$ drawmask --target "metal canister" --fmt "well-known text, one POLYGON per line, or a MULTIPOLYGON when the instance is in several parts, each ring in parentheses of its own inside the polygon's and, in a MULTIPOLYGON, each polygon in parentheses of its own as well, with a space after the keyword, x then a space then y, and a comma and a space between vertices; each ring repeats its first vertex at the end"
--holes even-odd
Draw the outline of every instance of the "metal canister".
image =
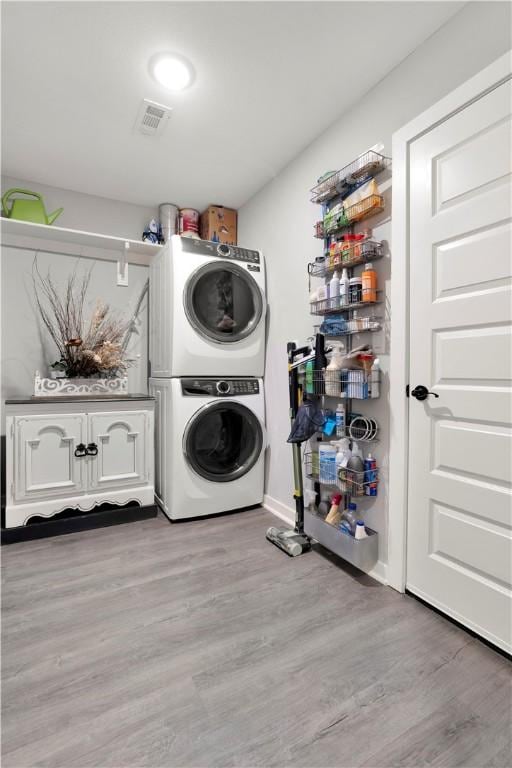
POLYGON ((179 233, 184 234, 188 232, 198 233, 199 227, 199 210, 188 208, 184 208, 179 211, 179 233))
POLYGON ((177 234, 179 222, 179 207, 170 203, 164 203, 159 205, 159 218, 162 236, 165 243, 168 241, 172 235, 177 234))

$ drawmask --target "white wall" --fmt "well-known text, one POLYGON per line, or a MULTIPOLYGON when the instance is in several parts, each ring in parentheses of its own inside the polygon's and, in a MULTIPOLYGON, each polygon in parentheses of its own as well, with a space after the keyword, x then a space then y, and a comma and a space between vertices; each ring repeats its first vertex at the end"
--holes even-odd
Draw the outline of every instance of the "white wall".
MULTIPOLYGON (((375 144, 383 141, 385 154, 390 154, 392 133, 511 48, 509 3, 478 2, 468 4, 366 95, 355 107, 345 114, 242 208, 239 212, 239 242, 243 245, 262 249, 266 258, 270 317, 265 385, 266 389, 267 423, 270 445, 267 467, 266 493, 268 504, 281 511, 292 506, 293 479, 290 447, 285 443, 289 430, 286 361, 286 341, 298 339, 302 342, 312 333, 313 323, 308 311, 307 263, 322 253, 321 243, 313 238, 313 223, 321 217, 320 207, 309 202, 309 189, 324 171, 342 167, 359 154, 375 144)), ((381 441, 375 452, 383 469, 378 497, 374 503, 362 501, 361 508, 369 524, 380 533, 380 561, 387 562, 387 464, 389 425, 388 392, 389 349, 387 345, 391 307, 385 302, 386 332, 375 341, 384 372, 381 400, 361 404, 361 412, 378 417, 381 427, 381 441)), ((386 213, 363 224, 374 227, 374 235, 378 240, 390 241, 390 178, 378 183, 385 194, 387 206, 386 213)), ((391 260, 389 256, 375 264, 379 277, 379 285, 389 298, 391 260)), ((343 105, 343 80, 340 76, 339 103, 343 105)))
MULTIPOLYGON (((37 369, 46 375, 50 364, 56 360, 56 351, 34 308, 32 269, 35 254, 31 250, 3 247, 1 268, 2 324, 2 434, 4 430, 3 405, 4 399, 33 393, 33 372, 37 369)), ((29 181, 2 177, 2 193, 13 186, 43 193, 47 211, 60 207, 66 209, 54 224, 66 227, 136 239, 140 239, 145 223, 158 212, 154 209, 46 186, 29 181)), ((84 258, 78 266, 79 273, 93 267, 89 293, 89 303, 92 309, 97 299, 101 299, 128 318, 133 312, 149 274, 148 267, 129 264, 129 287, 117 287, 116 282, 116 262, 84 258)), ((147 392, 147 296, 141 308, 139 335, 133 335, 129 347, 130 356, 138 361, 129 372, 129 387, 131 392, 147 392)), ((77 258, 59 254, 39 253, 37 259, 40 271, 44 274, 49 270, 56 281, 64 286, 68 275, 77 265, 77 258)))

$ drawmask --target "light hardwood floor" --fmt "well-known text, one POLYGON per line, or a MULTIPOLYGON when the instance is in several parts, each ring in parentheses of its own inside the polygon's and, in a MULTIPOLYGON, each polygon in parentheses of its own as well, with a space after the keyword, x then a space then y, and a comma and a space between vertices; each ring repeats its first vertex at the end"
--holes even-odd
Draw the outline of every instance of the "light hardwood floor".
POLYGON ((507 768, 512 764, 511 728, 511 666, 508 660, 418 602, 380 585, 318 550, 291 560, 264 539, 266 527, 277 522, 267 512, 257 511, 172 525, 162 518, 3 547, 3 722, 3 768, 42 766, 147 767, 238 766, 302 766, 310 768, 353 766, 459 766, 507 768))

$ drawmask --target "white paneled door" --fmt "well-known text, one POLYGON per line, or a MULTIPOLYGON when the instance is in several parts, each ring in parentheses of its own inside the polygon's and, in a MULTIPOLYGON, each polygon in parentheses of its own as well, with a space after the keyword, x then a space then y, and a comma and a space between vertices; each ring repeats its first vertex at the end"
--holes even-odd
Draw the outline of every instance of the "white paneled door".
POLYGON ((511 81, 499 86, 411 143, 410 155, 410 390, 422 385, 432 393, 422 400, 411 396, 409 408, 409 486, 407 540, 407 588, 503 649, 511 651, 512 521, 511 470, 512 351, 511 234, 511 81))

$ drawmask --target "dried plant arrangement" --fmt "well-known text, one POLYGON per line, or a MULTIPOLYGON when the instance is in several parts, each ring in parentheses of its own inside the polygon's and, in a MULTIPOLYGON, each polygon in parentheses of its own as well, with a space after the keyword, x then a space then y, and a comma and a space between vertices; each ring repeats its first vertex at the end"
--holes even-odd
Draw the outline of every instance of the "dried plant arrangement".
POLYGON ((36 304, 43 323, 57 348, 60 359, 53 367, 60 367, 68 378, 87 378, 92 377, 113 378, 125 375, 127 369, 135 362, 129 358, 122 344, 130 324, 112 311, 108 304, 98 301, 88 322, 85 317, 87 297, 90 283, 92 268, 81 277, 77 275, 76 268, 69 276, 64 290, 60 291, 49 272, 44 277, 40 272, 35 258, 32 276, 36 304))

